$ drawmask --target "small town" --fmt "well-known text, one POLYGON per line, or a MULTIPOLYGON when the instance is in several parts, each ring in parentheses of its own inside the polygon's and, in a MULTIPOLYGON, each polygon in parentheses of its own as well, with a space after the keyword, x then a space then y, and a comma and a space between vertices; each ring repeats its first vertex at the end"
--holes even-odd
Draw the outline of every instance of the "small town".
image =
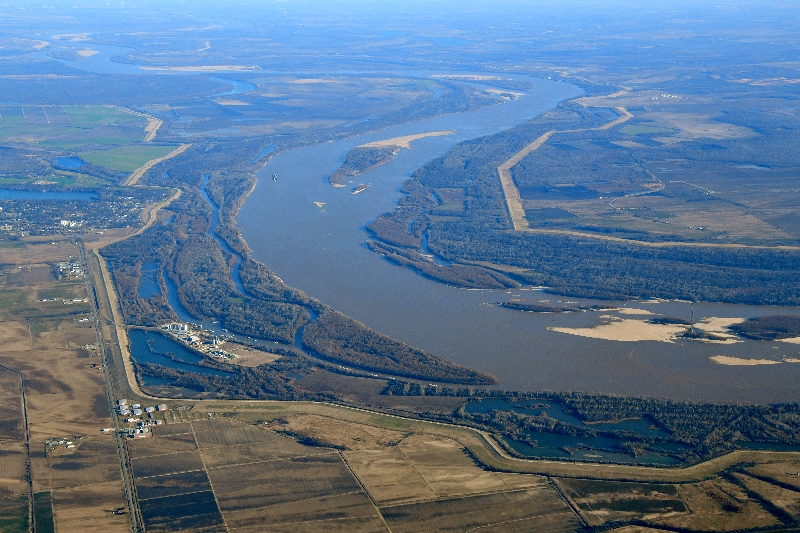
MULTIPOLYGON (((151 426, 163 424, 163 420, 153 418, 153 413, 160 412, 164 412, 168 410, 167 404, 159 404, 155 406, 142 407, 140 403, 133 403, 129 404, 127 399, 117 399, 116 404, 119 417, 125 422, 129 424, 135 424, 137 427, 130 427, 119 430, 129 438, 148 438, 152 436, 150 429, 151 426), (146 416, 150 419, 144 420, 139 417, 146 416)), ((114 428, 102 428, 101 433, 109 433, 114 431, 114 428)))

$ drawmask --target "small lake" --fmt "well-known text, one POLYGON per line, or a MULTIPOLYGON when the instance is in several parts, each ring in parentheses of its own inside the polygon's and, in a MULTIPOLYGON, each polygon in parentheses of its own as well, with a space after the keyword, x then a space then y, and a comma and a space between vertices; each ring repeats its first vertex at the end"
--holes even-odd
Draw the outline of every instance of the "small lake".
POLYGON ((76 157, 67 157, 65 158, 57 158, 53 160, 54 164, 60 167, 70 169, 78 169, 86 165, 86 163, 80 159, 76 157))
MULTIPOLYGON (((209 376, 226 377, 232 373, 217 369, 198 365, 205 358, 202 356, 158 332, 136 329, 130 329, 128 333, 130 344, 130 350, 132 358, 139 363, 149 363, 161 365, 172 369, 186 371, 209 376)), ((169 384, 165 378, 156 378, 143 376, 144 384, 153 386, 169 384)))
POLYGON ((0 189, 0 200, 58 200, 81 201, 97 201, 97 196, 92 193, 84 192, 54 191, 15 190, 5 189, 0 189))

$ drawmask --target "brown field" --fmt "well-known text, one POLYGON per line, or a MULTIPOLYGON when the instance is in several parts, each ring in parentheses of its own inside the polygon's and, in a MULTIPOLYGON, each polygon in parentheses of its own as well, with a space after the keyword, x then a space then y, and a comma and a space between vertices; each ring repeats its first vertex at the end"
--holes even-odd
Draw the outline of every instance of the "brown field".
POLYGON ((155 437, 147 439, 134 439, 128 442, 131 457, 136 459, 141 458, 185 452, 191 452, 197 449, 196 443, 193 435, 190 433, 186 434, 181 434, 155 437))
POLYGON ((652 519, 664 515, 687 514, 689 510, 680 498, 675 485, 666 485, 567 479, 556 481, 563 494, 573 502, 576 507, 580 509, 583 518, 589 525, 600 525, 610 520, 652 519))
MULTIPOLYGON (((88 297, 84 280, 57 280, 52 265, 80 255, 80 250, 66 239, 50 237, 20 240, 15 246, 3 246, 3 270, 7 273, 0 282, 0 363, 24 374, 31 443, 31 477, 35 491, 52 491, 57 531, 129 531, 128 516, 117 516, 107 512, 125 505, 117 447, 113 435, 99 436, 99 428, 111 426, 101 361, 97 351, 85 350, 82 346, 98 342, 91 322, 77 322, 80 318, 90 316, 88 303, 70 301, 88 297), (78 444, 77 449, 54 448, 48 457, 43 441, 54 437, 66 437, 78 444), (40 302, 45 299, 57 298, 53 301, 40 302)), ((12 454, 0 453, 0 478, 11 472, 19 472, 25 458, 21 448, 12 454)), ((9 409, 13 404, 2 399, 0 403, 0 431, 21 432, 21 424, 13 421, 9 409)), ((27 493, 27 483, 20 483, 15 492, 27 493)), ((9 451, 0 435, 0 450, 9 451)), ((0 482, 0 491, 7 490, 8 483, 0 482)))
POLYGON ((198 444, 201 449, 217 447, 218 446, 228 446, 258 442, 262 441, 264 430, 248 426, 241 426, 217 427, 212 429, 204 430, 204 421, 193 423, 198 444))
POLYGON ((212 490, 206 472, 201 470, 146 478, 138 478, 136 483, 137 487, 137 496, 142 500, 172 496, 196 492, 207 491, 212 490))
POLYGON ((346 460, 373 499, 380 505, 388 505, 421 501, 435 500, 437 496, 426 484, 424 479, 397 447, 388 447, 383 449, 364 450, 344 453, 346 460))
POLYGON ((203 470, 203 462, 198 452, 183 452, 166 455, 155 456, 157 457, 134 459, 132 460, 134 472, 137 478, 144 477, 157 476, 180 472, 199 470, 203 470))
MULTIPOLYGON (((388 530, 379 516, 373 517, 363 517, 331 520, 326 521, 295 522, 283 524, 270 524, 269 529, 270 533, 380 533, 384 533, 388 530)), ((237 533, 261 533, 265 531, 263 526, 257 526, 238 529, 233 530, 237 533)))
POLYGON ((54 517, 57 532, 105 533, 115 531, 128 531, 130 527, 128 514, 115 515, 111 512, 126 505, 122 484, 117 481, 108 483, 84 485, 76 488, 54 490, 52 494, 54 517))
POLYGON ((444 532, 448 531, 459 532, 483 528, 488 531, 499 532, 561 532, 574 531, 580 525, 569 508, 552 489, 528 489, 488 495, 482 495, 456 499, 446 499, 430 502, 381 508, 383 515, 393 533, 433 531, 444 532))
POLYGON ((175 423, 153 427, 152 431, 155 436, 160 436, 175 435, 187 433, 192 433, 192 427, 190 423, 186 422, 175 423))
POLYGON ((784 461, 776 460, 748 466, 746 471, 756 476, 769 480, 773 480, 783 485, 793 487, 800 492, 800 460, 796 460, 792 461, 788 460, 784 461))
POLYGON ((237 466, 216 468, 209 471, 209 475, 223 512, 242 509, 263 507, 300 500, 314 499, 339 494, 359 491, 360 487, 338 455, 327 454, 323 455, 295 458, 287 460, 237 466))
POLYGON ((504 474, 485 471, 479 467, 464 453, 463 448, 454 441, 427 435, 412 435, 395 446, 347 452, 343 454, 351 468, 376 502, 380 505, 425 501, 464 495, 506 491, 517 488, 545 487, 547 482, 541 476, 504 474))
POLYGON ((320 443, 349 450, 369 449, 378 447, 393 446, 409 434, 396 431, 339 421, 335 422, 329 418, 313 415, 289 415, 271 422, 267 427, 272 430, 308 436, 320 443))
POLYGON ((800 491, 787 489, 753 477, 742 474, 734 474, 740 483, 748 489, 755 492, 765 499, 773 503, 785 511, 796 520, 800 515, 800 491))
POLYGON ((232 342, 226 342, 224 346, 225 351, 240 356, 230 361, 233 364, 250 367, 254 367, 275 361, 280 358, 280 355, 260 350, 244 345, 232 342))
MULTIPOLYGON (((308 455, 309 451, 308 447, 298 444, 295 439, 272 433, 265 433, 264 440, 260 442, 249 443, 231 446, 203 449, 202 454, 207 468, 213 468, 230 465, 279 460, 308 455)), ((333 450, 318 448, 312 451, 317 454, 334 454, 333 450)))
POLYGON ((241 528, 251 528, 270 524, 270 531, 279 524, 295 524, 317 522, 337 522, 348 519, 356 519, 367 518, 371 521, 379 518, 374 507, 363 492, 348 493, 309 499, 250 509, 245 509, 223 512, 229 526, 237 531, 241 528))
POLYGON ((24 478, 26 473, 25 460, 27 453, 23 442, 18 442, 3 440, 0 444, 0 483, 11 482, 15 483, 24 478))
POLYGON ((756 502, 748 498, 747 494, 739 487, 721 479, 716 479, 708 482, 678 486, 678 491, 682 499, 690 510, 690 514, 668 518, 653 520, 654 523, 661 523, 672 526, 690 528, 696 530, 714 530, 719 531, 763 527, 768 527, 780 524, 779 520, 765 510, 756 502))
POLYGON ((63 488, 79 487, 84 485, 120 481, 120 470, 115 441, 112 436, 90 437, 78 447, 74 453, 49 457, 42 452, 43 444, 32 443, 32 456, 31 465, 35 492, 52 490, 63 488))

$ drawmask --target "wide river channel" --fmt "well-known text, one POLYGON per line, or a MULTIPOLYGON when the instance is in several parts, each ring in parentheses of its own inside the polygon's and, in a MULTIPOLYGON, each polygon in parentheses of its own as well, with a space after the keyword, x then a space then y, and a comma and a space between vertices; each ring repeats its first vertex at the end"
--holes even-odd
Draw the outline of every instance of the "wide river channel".
MULTIPOLYGON (((374 133, 285 152, 274 157, 260 172, 258 184, 237 219, 254 257, 274 270, 284 281, 381 332, 455 362, 487 371, 498 377, 502 388, 533 390, 569 390, 667 397, 708 401, 785 402, 799 400, 800 386, 800 345, 782 342, 744 341, 731 344, 716 344, 685 340, 628 342, 594 339, 551 330, 547 327, 591 328, 605 322, 648 318, 623 311, 546 314, 510 310, 490 304, 514 298, 595 303, 527 289, 508 291, 464 290, 429 280, 411 270, 395 265, 365 247, 366 225, 398 204, 401 184, 422 164, 447 152, 456 143, 507 129, 554 107, 559 101, 579 95, 576 86, 548 80, 535 80, 535 90, 519 98, 491 107, 397 126, 374 133), (359 177, 345 188, 332 188, 326 177, 338 168, 348 150, 365 143, 399 136, 454 129, 455 134, 416 140, 391 162, 359 177), (752 359, 762 364, 728 366, 708 358, 721 355, 737 360, 752 359), (371 185, 358 195, 351 192, 359 182, 371 185)), ((639 309, 653 314, 698 320, 711 317, 750 317, 769 314, 800 314, 799 309, 677 302, 602 302, 607 305, 639 309)))

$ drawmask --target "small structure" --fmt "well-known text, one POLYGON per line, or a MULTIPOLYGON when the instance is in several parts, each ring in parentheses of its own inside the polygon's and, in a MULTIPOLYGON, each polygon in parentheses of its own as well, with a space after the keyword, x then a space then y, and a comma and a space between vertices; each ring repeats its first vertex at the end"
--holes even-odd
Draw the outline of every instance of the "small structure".
MULTIPOLYGON (((118 399, 116 403, 117 403, 117 406, 122 406, 127 405, 128 401, 127 399, 118 399)), ((86 346, 88 346, 87 344, 86 346)))
POLYGON ((144 412, 140 409, 134 409, 133 408, 132 413, 134 416, 141 416, 143 413, 144 412))
POLYGON ((130 406, 133 409, 140 409, 141 407, 141 405, 137 403, 135 403, 130 406))
POLYGON ((167 411, 168 409, 167 405, 165 404, 158 404, 156 407, 157 411, 167 411))
POLYGON ((154 407, 147 407, 143 410, 147 413, 151 413, 156 411, 156 408, 154 407))

